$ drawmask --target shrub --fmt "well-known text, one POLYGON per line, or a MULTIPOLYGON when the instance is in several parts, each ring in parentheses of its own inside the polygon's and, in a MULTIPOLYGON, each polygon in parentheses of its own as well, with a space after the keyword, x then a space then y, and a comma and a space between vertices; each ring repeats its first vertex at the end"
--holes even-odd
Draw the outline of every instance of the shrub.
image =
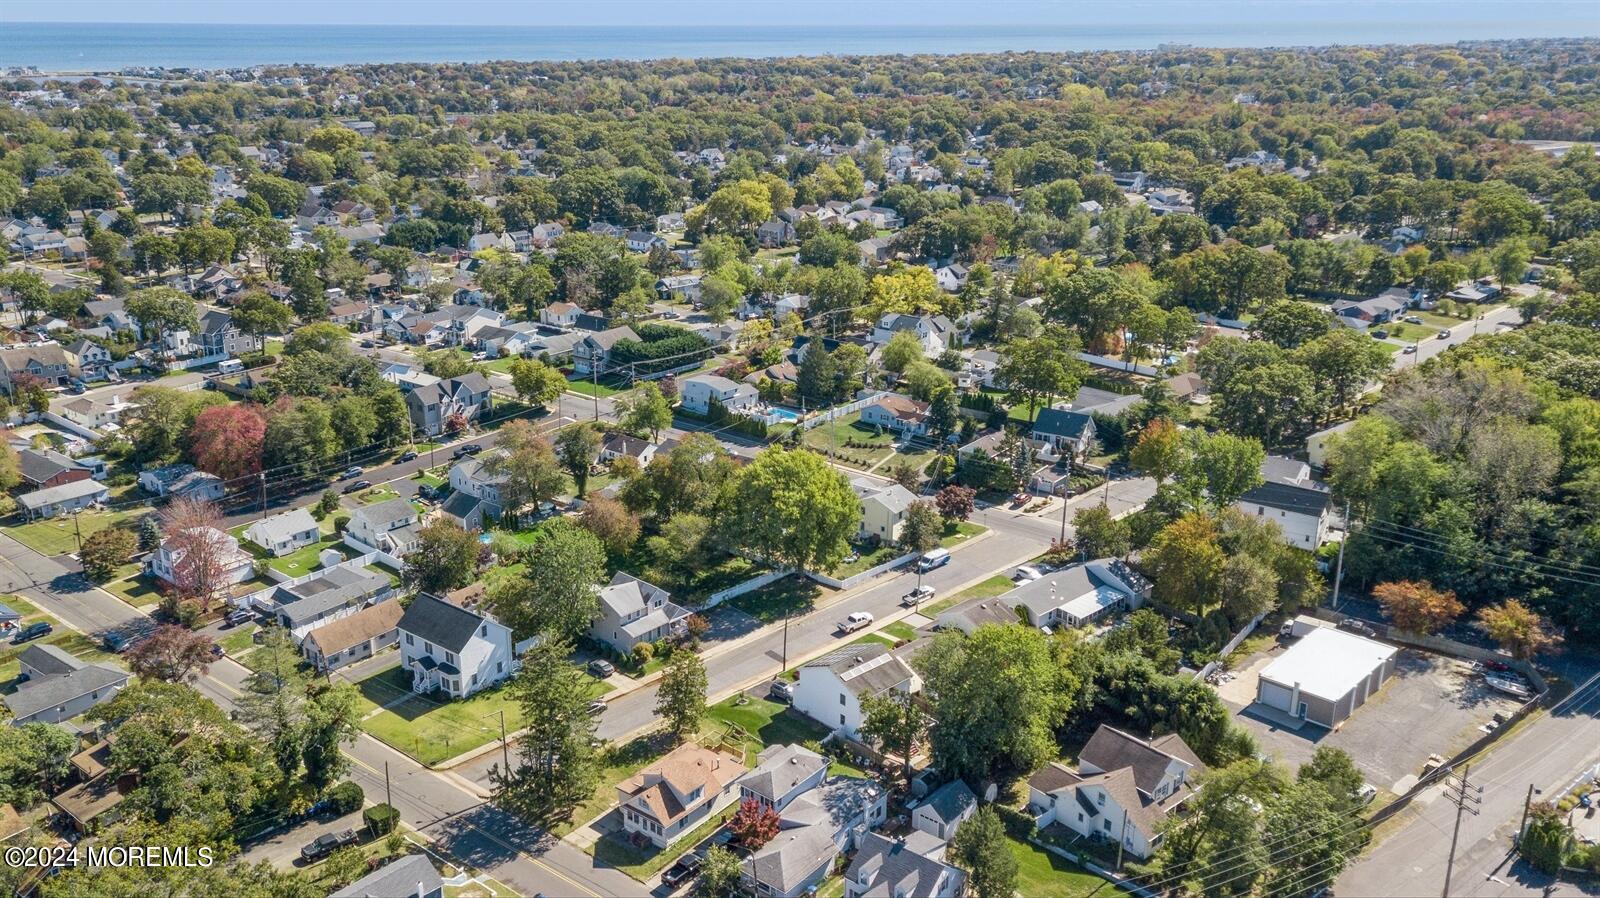
POLYGON ((385 835, 395 830, 399 819, 398 810, 386 804, 380 804, 366 809, 363 813, 364 822, 370 832, 375 836, 385 835))
POLYGON ((329 791, 328 796, 332 809, 339 815, 347 814, 360 809, 364 801, 364 791, 359 785, 353 782, 344 782, 336 785, 329 791))
POLYGON ((350 520, 350 515, 339 515, 334 518, 334 528, 336 533, 343 533, 348 525, 350 520))
POLYGON ((654 656, 654 646, 648 642, 641 642, 636 644, 632 648, 632 654, 634 662, 641 666, 647 664, 654 656))

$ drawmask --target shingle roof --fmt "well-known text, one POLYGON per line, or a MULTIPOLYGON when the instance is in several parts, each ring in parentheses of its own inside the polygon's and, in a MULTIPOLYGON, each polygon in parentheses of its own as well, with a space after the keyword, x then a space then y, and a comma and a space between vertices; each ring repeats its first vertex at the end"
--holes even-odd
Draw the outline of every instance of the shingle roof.
POLYGON ((23 650, 17 657, 21 664, 35 671, 41 676, 58 676, 80 669, 87 664, 56 645, 45 643, 34 643, 23 650))
POLYGON ((258 520, 249 526, 247 536, 253 533, 270 543, 287 539, 296 534, 318 530, 318 525, 306 508, 298 508, 258 520))
POLYGON ((312 643, 325 655, 332 655, 396 629, 404 610, 399 601, 384 601, 312 630, 305 639, 312 643))
POLYGON ((1053 408, 1039 410, 1032 432, 1079 439, 1088 427, 1092 426, 1093 420, 1091 416, 1085 413, 1053 408))
POLYGON ((962 875, 957 871, 937 858, 943 854, 946 843, 927 833, 914 830, 898 841, 870 831, 862 836, 857 853, 844 877, 850 882, 868 881, 867 887, 859 892, 860 898, 893 898, 907 896, 935 894, 938 881, 944 874, 962 875))
POLYGON ((16 718, 25 718, 51 707, 61 705, 80 696, 126 682, 130 675, 125 671, 103 664, 91 664, 67 673, 28 681, 3 700, 16 718))
POLYGON ((805 826, 795 829, 780 831, 776 837, 741 863, 747 873, 757 882, 769 886, 779 894, 788 894, 807 877, 839 854, 839 848, 825 826, 805 826))
POLYGON ((824 667, 833 671, 850 691, 857 696, 876 695, 909 681, 915 675, 905 663, 891 654, 888 646, 876 642, 851 644, 836 649, 806 664, 802 669, 824 667))
POLYGON ((396 522, 415 518, 417 514, 416 509, 407 498, 399 497, 353 510, 353 516, 359 516, 378 529, 383 529, 396 522))
POLYGON ((1246 491, 1239 501, 1301 514, 1319 515, 1328 508, 1330 500, 1328 491, 1312 488, 1269 482, 1246 491))
POLYGON ((940 819, 947 824, 961 818, 965 812, 976 804, 976 796, 963 780, 956 779, 942 786, 929 796, 925 803, 940 819))
POLYGON ((758 765, 739 780, 740 787, 774 802, 786 796, 800 784, 830 765, 827 759, 803 746, 790 744, 769 747, 760 754, 758 765))
MULTIPOLYGON (((1195 763, 1113 727, 1101 724, 1079 755, 1080 765, 1087 764, 1106 772, 1131 768, 1137 788, 1147 794, 1151 794, 1163 777, 1173 760, 1180 760, 1187 764, 1195 763)), ((1182 752, 1188 759, 1195 756, 1176 736, 1165 741, 1168 746, 1183 745, 1182 752)))
POLYGON ((397 626, 400 630, 459 654, 485 620, 482 616, 458 607, 427 593, 422 593, 417 596, 406 609, 397 626))
POLYGON ((409 898, 441 891, 443 887, 443 881, 440 874, 425 854, 412 854, 396 860, 331 894, 328 898, 409 898))
POLYGON ((23 494, 17 498, 18 502, 28 509, 40 509, 61 502, 98 494, 109 494, 104 484, 89 479, 71 482, 23 494))
POLYGON ((273 597, 291 619, 301 621, 313 619, 332 610, 361 601, 383 590, 390 582, 386 574, 348 567, 331 568, 308 580, 293 586, 279 586, 273 597))

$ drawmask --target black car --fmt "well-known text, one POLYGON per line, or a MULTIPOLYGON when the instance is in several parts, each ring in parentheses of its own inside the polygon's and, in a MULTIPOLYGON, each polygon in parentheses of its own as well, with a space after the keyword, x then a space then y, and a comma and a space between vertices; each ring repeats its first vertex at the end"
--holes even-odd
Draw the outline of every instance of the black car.
POLYGON ((355 844, 359 838, 353 829, 347 829, 342 831, 324 834, 302 848, 301 853, 302 859, 308 862, 316 861, 345 846, 355 844))
POLYGON ((701 852, 697 851, 683 857, 664 874, 662 880, 665 885, 674 888, 696 875, 703 862, 704 856, 701 852))
POLYGON ((417 494, 420 498, 428 500, 434 500, 439 497, 440 491, 436 488, 428 484, 424 484, 418 487, 417 494))
POLYGON ((418 456, 418 452, 411 450, 403 453, 396 459, 396 463, 403 463, 415 460, 418 456))
POLYGON ((54 630, 49 622, 39 621, 21 627, 12 639, 12 644, 21 644, 50 634, 54 630))
POLYGON ((453 455, 453 459, 459 459, 464 456, 475 455, 482 451, 482 446, 474 443, 469 443, 461 446, 454 450, 453 455))
POLYGON ((366 480, 360 480, 349 484, 342 489, 342 494, 350 494, 373 487, 372 481, 366 480))
POLYGON ((135 641, 135 634, 124 631, 113 631, 103 636, 102 645, 105 650, 114 653, 120 654, 132 647, 135 641))

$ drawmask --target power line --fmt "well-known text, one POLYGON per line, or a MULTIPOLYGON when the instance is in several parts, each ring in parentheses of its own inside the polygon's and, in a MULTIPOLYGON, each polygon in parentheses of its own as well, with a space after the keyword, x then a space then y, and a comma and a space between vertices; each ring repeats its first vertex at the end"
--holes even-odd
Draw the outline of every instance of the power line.
MULTIPOLYGON (((1480 550, 1486 554, 1490 554, 1511 562, 1536 564, 1567 569, 1570 573, 1589 574, 1600 580, 1600 568, 1579 562, 1529 554, 1526 558, 1520 557, 1508 550, 1499 549, 1485 544, 1480 550)), ((1382 520, 1373 520, 1365 522, 1368 526, 1378 526, 1388 531, 1402 535, 1413 535, 1441 545, 1448 545, 1452 543, 1448 537, 1426 529, 1382 520)))

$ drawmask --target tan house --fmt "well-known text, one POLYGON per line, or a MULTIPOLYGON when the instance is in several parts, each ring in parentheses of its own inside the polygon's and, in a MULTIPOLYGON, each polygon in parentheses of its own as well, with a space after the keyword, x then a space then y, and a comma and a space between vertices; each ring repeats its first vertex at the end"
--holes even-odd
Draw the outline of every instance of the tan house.
POLYGON ((740 794, 734 783, 746 772, 742 759, 686 742, 655 763, 618 785, 618 800, 625 830, 628 834, 638 833, 657 847, 664 848, 733 802, 740 794))

